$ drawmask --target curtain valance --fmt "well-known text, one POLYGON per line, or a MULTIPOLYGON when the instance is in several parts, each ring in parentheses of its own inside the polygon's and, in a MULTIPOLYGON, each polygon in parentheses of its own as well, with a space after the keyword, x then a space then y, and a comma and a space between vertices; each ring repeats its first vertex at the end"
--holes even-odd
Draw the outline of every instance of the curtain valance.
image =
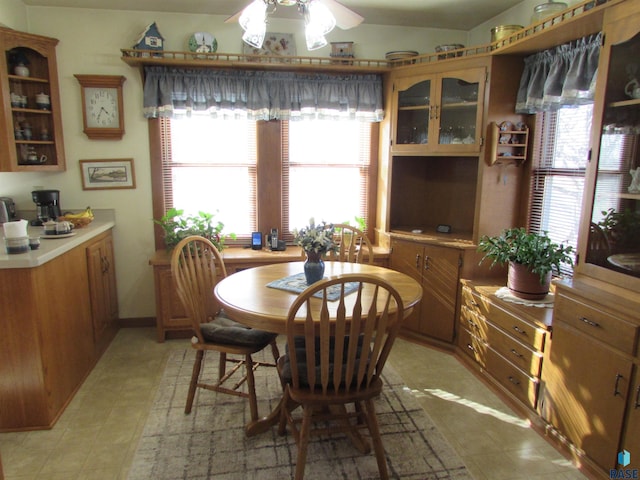
POLYGON ((338 119, 342 118, 357 119, 370 122, 378 122, 383 119, 382 80, 380 75, 307 74, 303 73, 236 70, 190 69, 155 66, 145 67, 144 104, 144 114, 146 118, 169 117, 196 114, 209 114, 220 118, 245 117, 255 120, 319 118, 338 119))
POLYGON ((523 113, 527 114, 557 109, 562 106, 579 105, 593 102, 595 83, 602 37, 602 33, 598 33, 535 54, 525 58, 525 67, 521 78, 516 105, 516 113, 523 113))

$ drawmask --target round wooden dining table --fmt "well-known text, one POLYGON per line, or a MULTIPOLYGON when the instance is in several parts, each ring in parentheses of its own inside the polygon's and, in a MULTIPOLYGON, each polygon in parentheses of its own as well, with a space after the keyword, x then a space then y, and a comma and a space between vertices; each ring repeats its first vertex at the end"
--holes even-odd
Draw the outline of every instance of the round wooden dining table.
MULTIPOLYGON (((297 297, 297 293, 269 287, 272 282, 303 272, 303 262, 290 262, 274 264, 252 268, 235 273, 219 281, 214 290, 217 299, 227 314, 236 321, 250 327, 282 334, 286 334, 286 324, 289 308, 297 297)), ((395 287, 402 299, 406 318, 422 298, 423 288, 416 280, 405 274, 387 268, 374 265, 343 262, 325 262, 325 278, 333 278, 343 274, 352 273, 373 275, 385 279, 395 287)), ((245 433, 249 436, 266 431, 279 421, 281 404, 269 415, 247 425, 245 433)))
MULTIPOLYGON (((267 286, 272 282, 303 272, 303 262, 288 262, 268 265, 247 269, 233 274, 221 280, 215 287, 215 296, 230 317, 246 326, 281 334, 286 333, 286 322, 289 308, 297 297, 296 293, 267 286)), ((343 274, 352 273, 373 275, 388 280, 398 291, 402 299, 406 317, 422 297, 422 287, 414 278, 402 273, 381 266, 343 262, 325 262, 325 271, 324 278, 333 278, 343 274)))

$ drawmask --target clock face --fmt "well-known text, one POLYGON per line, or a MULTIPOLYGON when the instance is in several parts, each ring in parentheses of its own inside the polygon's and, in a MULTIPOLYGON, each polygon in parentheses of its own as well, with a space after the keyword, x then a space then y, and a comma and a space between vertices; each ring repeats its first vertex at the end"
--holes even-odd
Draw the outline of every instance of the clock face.
POLYGON ((87 127, 94 128, 119 128, 118 96, 116 88, 105 88, 87 87, 85 90, 85 99, 87 127))

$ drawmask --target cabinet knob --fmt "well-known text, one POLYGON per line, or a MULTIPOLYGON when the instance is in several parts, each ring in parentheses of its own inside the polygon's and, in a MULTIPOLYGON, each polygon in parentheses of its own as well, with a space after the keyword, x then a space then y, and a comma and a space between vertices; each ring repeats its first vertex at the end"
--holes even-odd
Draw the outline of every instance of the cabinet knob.
POLYGON ((511 349, 511 353, 517 357, 519 358, 523 358, 523 355, 519 353, 514 349, 511 349))
POLYGON ((509 382, 510 382, 515 385, 519 386, 521 382, 512 376, 509 376, 508 378, 509 382))
POLYGON ((467 344, 467 347, 470 351, 475 352, 475 348, 470 344, 467 344))
POLYGON ((513 330, 518 333, 524 335, 526 335, 526 332, 518 327, 519 326, 513 326, 513 330))

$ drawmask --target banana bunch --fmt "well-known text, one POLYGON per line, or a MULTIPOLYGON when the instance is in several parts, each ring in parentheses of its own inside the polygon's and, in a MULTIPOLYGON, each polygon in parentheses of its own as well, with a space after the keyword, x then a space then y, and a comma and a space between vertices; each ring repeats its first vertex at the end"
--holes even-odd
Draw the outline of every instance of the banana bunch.
POLYGON ((79 228, 88 225, 95 218, 90 206, 87 206, 85 210, 79 213, 70 213, 68 212, 59 218, 59 220, 69 221, 73 224, 75 228, 79 228))

